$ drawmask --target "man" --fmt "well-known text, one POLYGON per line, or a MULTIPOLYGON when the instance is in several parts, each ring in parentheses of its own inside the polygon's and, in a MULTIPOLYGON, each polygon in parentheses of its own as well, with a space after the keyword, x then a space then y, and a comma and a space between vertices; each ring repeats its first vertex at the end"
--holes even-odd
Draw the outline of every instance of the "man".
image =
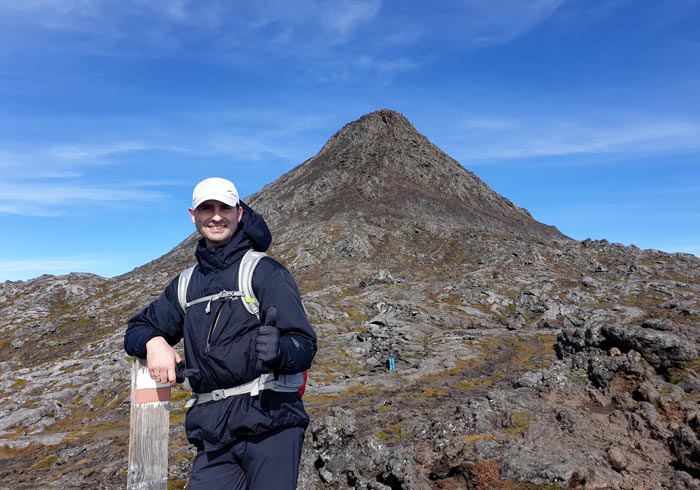
POLYGON ((309 420, 297 390, 262 386, 260 379, 277 379, 309 369, 316 351, 316 337, 304 311, 297 286, 286 268, 269 257, 263 257, 255 268, 252 277, 252 287, 260 307, 260 320, 246 309, 241 296, 225 293, 236 291, 240 260, 250 248, 264 252, 271 242, 271 235, 264 219, 242 202, 233 183, 220 177, 202 180, 194 189, 190 215, 201 237, 196 249, 197 265, 192 273, 186 296, 188 304, 185 314, 178 298, 178 277, 172 280, 160 297, 129 321, 124 342, 126 353, 146 358, 150 375, 156 381, 174 384, 180 356, 172 347, 183 338, 188 379, 196 398, 194 405, 189 409, 185 423, 188 440, 197 447, 189 482, 189 489, 283 490, 296 488, 303 436, 309 420))

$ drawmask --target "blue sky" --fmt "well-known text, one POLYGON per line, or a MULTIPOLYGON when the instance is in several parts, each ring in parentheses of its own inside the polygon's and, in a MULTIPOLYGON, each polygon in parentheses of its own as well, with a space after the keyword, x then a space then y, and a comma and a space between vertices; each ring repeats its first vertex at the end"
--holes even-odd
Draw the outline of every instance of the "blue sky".
POLYGON ((46 273, 91 272, 109 277, 129 271, 168 252, 194 230, 187 212, 195 182, 214 175, 233 179, 245 197, 317 153, 329 137, 345 124, 375 110, 388 107, 404 114, 423 134, 505 197, 575 239, 595 238, 645 248, 700 254, 700 9, 700 0, 401 0, 263 0, 234 2, 219 0, 0 0, 0 280, 23 280, 46 273))

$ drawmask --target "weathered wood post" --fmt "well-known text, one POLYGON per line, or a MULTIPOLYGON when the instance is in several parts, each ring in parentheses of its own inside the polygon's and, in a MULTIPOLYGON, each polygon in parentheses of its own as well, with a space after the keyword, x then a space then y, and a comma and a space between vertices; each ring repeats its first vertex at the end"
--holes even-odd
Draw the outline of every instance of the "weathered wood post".
POLYGON ((131 410, 129 452, 127 490, 167 490, 168 464, 169 417, 171 389, 169 384, 158 383, 150 377, 145 359, 133 357, 133 361, 131 381, 131 410))

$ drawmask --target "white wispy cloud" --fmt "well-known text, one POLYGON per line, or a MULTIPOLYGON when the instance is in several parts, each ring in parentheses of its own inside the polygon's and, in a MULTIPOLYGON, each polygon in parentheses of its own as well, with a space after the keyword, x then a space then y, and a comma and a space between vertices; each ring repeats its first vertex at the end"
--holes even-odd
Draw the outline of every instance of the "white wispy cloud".
POLYGON ((481 45, 504 44, 523 35, 539 25, 549 18, 566 0, 536 0, 525 2, 518 0, 494 0, 490 1, 472 0, 465 3, 470 10, 463 12, 470 15, 462 27, 463 35, 469 36, 469 43, 473 45, 481 45))
MULTIPOLYGON (((155 2, 136 0, 29 0, 22 2, 0 2, 0 26, 14 32, 26 26, 49 31, 70 31, 87 36, 90 42, 75 43, 72 39, 69 49, 86 49, 95 52, 155 56, 181 51, 198 51, 210 56, 261 62, 254 54, 264 52, 273 57, 334 59, 340 56, 348 60, 361 56, 377 59, 388 47, 395 51, 387 59, 399 60, 411 58, 411 52, 395 50, 423 45, 439 44, 449 49, 506 43, 536 27, 551 16, 566 0, 450 0, 430 4, 417 0, 405 0, 399 9, 381 0, 297 0, 292 4, 284 0, 260 0, 256 2, 243 2, 170 0, 155 2), (348 48, 338 51, 339 45, 348 48)), ((29 43, 37 40, 24 38, 29 43)), ((7 44, 3 49, 14 49, 7 44)))
MULTIPOLYGON (((283 162, 287 166, 301 162, 319 148, 307 145, 308 135, 328 126, 327 116, 303 115, 274 111, 237 110, 183 114, 173 126, 163 125, 154 139, 125 138, 99 142, 99 136, 81 135, 81 139, 89 139, 91 143, 53 142, 44 147, 31 142, 0 142, 0 170, 3 176, 0 186, 0 214, 51 217, 63 216, 74 212, 77 207, 123 206, 166 198, 162 183, 145 181, 139 182, 127 177, 135 162, 146 160, 155 162, 170 161, 170 165, 189 166, 198 159, 213 159, 226 162, 243 162, 249 171, 256 165, 268 165, 272 162, 283 162), (108 175, 122 175, 118 182, 110 181, 108 175), (175 141, 184 143, 179 145, 170 144, 175 141)), ((134 134, 145 133, 144 127, 153 124, 146 119, 129 123, 134 134)))
POLYGON ((160 193, 129 188, 113 188, 91 185, 57 185, 32 183, 24 184, 15 182, 11 185, 0 185, 0 192, 3 200, 28 203, 35 202, 45 204, 55 204, 80 200, 111 201, 140 199, 150 200, 162 197, 160 193))
POLYGON ((106 26, 115 25, 126 17, 148 17, 154 20, 162 19, 177 22, 194 22, 219 11, 220 1, 199 2, 199 6, 194 2, 186 0, 160 0, 156 2, 137 0, 24 0, 20 2, 4 1, 0 3, 0 16, 49 29, 72 30, 92 30, 98 26, 89 25, 92 20, 101 19, 106 26))
POLYGON ((318 9, 320 22, 323 25, 327 26, 331 31, 343 36, 350 34, 360 26, 376 18, 379 12, 381 4, 380 0, 347 1, 331 1, 319 2, 320 9, 318 9))
POLYGON ((66 161, 95 161, 125 153, 141 151, 166 150, 167 151, 185 151, 180 147, 156 145, 137 141, 121 141, 123 142, 110 143, 102 145, 85 144, 81 145, 63 145, 48 147, 45 152, 47 156, 66 161))
POLYGON ((109 187, 104 185, 86 184, 65 184, 48 181, 17 181, 10 183, 0 183, 0 214, 7 214, 23 216, 32 216, 53 217, 65 214, 74 206, 86 203, 127 202, 141 202, 161 199, 165 197, 164 193, 145 189, 137 189, 129 185, 109 187))
POLYGON ((230 35, 231 26, 245 38, 272 26, 283 32, 288 29, 298 33, 310 27, 340 36, 347 36, 359 26, 375 18, 380 10, 381 0, 296 0, 292 6, 286 0, 264 0, 232 3, 220 0, 163 0, 156 2, 140 0, 25 0, 21 2, 0 2, 0 16, 13 21, 50 30, 70 30, 78 32, 109 33, 130 31, 134 35, 146 35, 137 31, 138 24, 145 23, 162 27, 172 23, 172 27, 186 28, 195 31, 230 35), (94 24, 99 20, 99 28, 94 24))
POLYGON ((700 151, 700 122, 676 120, 663 120, 642 122, 632 121, 594 125, 569 121, 532 119, 528 121, 504 118, 485 117, 466 120, 461 123, 462 133, 449 138, 452 146, 460 146, 462 155, 474 163, 481 161, 572 155, 579 154, 624 153, 635 154, 674 153, 700 151))
POLYGON ((193 113, 183 117, 184 126, 188 128, 187 138, 183 136, 179 139, 187 139, 187 147, 179 150, 191 156, 219 156, 249 164, 263 159, 275 161, 280 160, 290 163, 299 163, 309 157, 311 151, 317 151, 323 141, 314 138, 320 131, 326 138, 331 135, 326 133, 334 123, 330 116, 303 112, 299 113, 280 110, 242 110, 209 111, 193 113))
MULTIPOLYGON (((0 170, 5 184, 26 182, 30 180, 60 184, 54 194, 59 195, 66 184, 104 181, 103 171, 122 173, 137 161, 170 161, 172 165, 186 165, 200 157, 222 157, 229 161, 252 163, 263 159, 296 163, 310 156, 308 152, 320 146, 321 142, 309 147, 309 136, 329 127, 329 116, 269 110, 224 110, 184 113, 168 120, 152 119, 148 116, 128 121, 129 130, 120 130, 122 137, 106 139, 102 135, 104 125, 110 125, 104 120, 94 121, 88 118, 80 121, 80 136, 73 136, 70 130, 63 136, 64 142, 6 141, 0 138, 0 170), (158 127, 155 132, 148 128, 158 127), (143 135, 139 139, 132 135, 143 135)), ((50 131, 64 132, 62 127, 50 131)))
POLYGON ((0 167, 3 171, 3 177, 8 180, 25 179, 29 176, 35 179, 68 179, 83 175, 88 167, 109 165, 114 163, 116 158, 135 152, 154 151, 187 152, 186 148, 174 146, 147 143, 131 140, 91 144, 70 143, 52 144, 45 147, 38 147, 34 144, 25 143, 25 147, 17 147, 16 142, 14 148, 0 151, 0 167))
POLYGON ((84 175, 67 170, 54 173, 45 170, 38 172, 27 172, 26 168, 15 168, 15 174, 20 174, 19 178, 7 179, 0 184, 0 214, 8 214, 22 216, 36 216, 53 217, 67 214, 75 207, 90 203, 94 206, 117 202, 136 202, 151 201, 164 198, 165 193, 152 190, 147 186, 138 187, 131 183, 117 185, 80 181, 84 175))
POLYGON ((651 2, 648 6, 651 15, 649 16, 653 19, 650 25, 650 29, 655 30, 665 29, 679 22, 685 21, 693 16, 693 11, 697 12, 699 4, 697 0, 679 0, 670 5, 663 2, 651 2))
POLYGON ((488 116, 484 117, 476 118, 470 118, 465 120, 460 123, 461 127, 467 130, 503 131, 513 129, 520 124, 516 121, 511 119, 488 116))
POLYGON ((193 154, 205 156, 224 156, 235 157, 236 160, 248 161, 248 162, 260 160, 265 157, 282 158, 286 159, 289 155, 285 152, 284 148, 277 145, 270 141, 266 141, 267 138, 250 138, 244 135, 230 134, 223 133, 216 135, 210 135, 199 142, 196 148, 193 148, 193 154))

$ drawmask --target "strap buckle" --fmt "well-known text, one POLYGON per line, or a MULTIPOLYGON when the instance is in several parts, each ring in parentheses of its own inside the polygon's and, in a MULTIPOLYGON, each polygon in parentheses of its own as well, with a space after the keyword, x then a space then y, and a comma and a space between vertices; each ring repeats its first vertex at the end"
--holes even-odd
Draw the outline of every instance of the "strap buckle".
POLYGON ((224 389, 218 389, 211 392, 212 398, 215 401, 221 400, 226 398, 227 397, 226 393, 224 389))
POLYGON ((198 397, 193 391, 190 398, 185 405, 185 408, 188 409, 192 407, 196 404, 198 403, 198 397))

